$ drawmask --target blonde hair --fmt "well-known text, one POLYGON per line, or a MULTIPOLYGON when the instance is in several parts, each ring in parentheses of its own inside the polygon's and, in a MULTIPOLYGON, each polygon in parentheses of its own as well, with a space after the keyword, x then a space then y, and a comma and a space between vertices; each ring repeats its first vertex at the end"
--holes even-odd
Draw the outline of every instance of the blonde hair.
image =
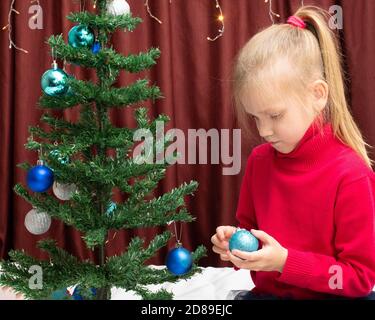
MULTIPOLYGON (((274 65, 281 59, 286 58, 292 66, 297 68, 291 68, 283 78, 282 90, 286 87, 294 87, 294 93, 306 91, 307 85, 313 80, 321 79, 327 83, 329 89, 327 106, 324 108, 322 121, 330 121, 335 135, 340 141, 354 150, 365 162, 370 168, 373 163, 367 153, 366 147, 373 148, 366 143, 349 110, 345 95, 342 65, 342 59, 336 37, 327 24, 329 13, 315 6, 302 6, 294 15, 302 19, 307 25, 306 29, 299 28, 288 24, 275 24, 258 33, 248 41, 239 53, 235 61, 233 76, 233 92, 237 117, 240 124, 246 132, 252 131, 248 115, 245 110, 240 97, 247 84, 252 83, 257 89, 268 88, 270 77, 275 71, 274 65)), ((254 90, 259 93, 263 90, 254 90)))

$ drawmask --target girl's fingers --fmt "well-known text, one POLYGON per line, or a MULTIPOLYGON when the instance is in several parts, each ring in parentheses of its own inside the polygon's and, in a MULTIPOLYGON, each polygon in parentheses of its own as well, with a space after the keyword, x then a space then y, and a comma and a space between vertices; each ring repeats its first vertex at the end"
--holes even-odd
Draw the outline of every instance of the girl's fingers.
POLYGON ((243 268, 244 266, 244 261, 246 261, 242 259, 235 256, 229 251, 227 251, 227 253, 225 254, 227 254, 229 259, 235 266, 239 268, 243 268))
POLYGON ((221 260, 225 261, 229 261, 230 260, 227 254, 221 254, 220 257, 221 260))
POLYGON ((236 256, 230 252, 228 251, 230 253, 227 253, 229 260, 230 261, 238 268, 242 269, 246 269, 256 271, 260 271, 259 266, 259 262, 257 261, 251 262, 253 261, 244 260, 236 256))
POLYGON ((216 234, 220 242, 221 241, 225 240, 225 237, 223 227, 218 227, 216 230, 216 234))
POLYGON ((233 250, 232 253, 235 256, 247 261, 254 262, 260 260, 263 256, 263 254, 264 250, 260 249, 260 250, 252 252, 248 252, 237 250, 233 250))
POLYGON ((271 236, 265 232, 261 230, 259 230, 251 229, 251 233, 263 243, 266 244, 271 244, 275 239, 271 236))
POLYGON ((220 226, 216 228, 216 234, 218 238, 220 241, 224 241, 229 239, 236 229, 235 227, 231 226, 220 226))
POLYGON ((220 241, 217 236, 216 233, 215 235, 211 237, 211 240, 212 244, 220 248, 224 249, 228 249, 229 245, 228 241, 220 241))
POLYGON ((236 228, 229 226, 224 229, 225 240, 230 238, 234 232, 235 232, 236 228))
POLYGON ((222 249, 216 246, 213 246, 212 248, 213 252, 217 253, 218 254, 226 254, 226 250, 224 249, 222 249))

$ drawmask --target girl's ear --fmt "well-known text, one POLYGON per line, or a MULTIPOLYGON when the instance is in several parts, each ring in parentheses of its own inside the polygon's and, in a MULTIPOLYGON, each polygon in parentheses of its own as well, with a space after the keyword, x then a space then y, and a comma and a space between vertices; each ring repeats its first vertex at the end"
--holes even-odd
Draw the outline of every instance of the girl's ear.
POLYGON ((312 85, 314 104, 314 105, 318 111, 321 111, 326 107, 328 100, 329 89, 327 83, 323 80, 316 80, 312 85))

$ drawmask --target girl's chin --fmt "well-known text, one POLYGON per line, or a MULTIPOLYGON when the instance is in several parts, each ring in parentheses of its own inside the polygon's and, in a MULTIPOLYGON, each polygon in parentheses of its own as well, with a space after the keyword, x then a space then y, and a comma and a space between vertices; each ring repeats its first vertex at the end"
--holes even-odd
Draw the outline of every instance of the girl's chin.
POLYGON ((274 149, 281 153, 286 153, 284 154, 291 152, 287 150, 286 150, 285 146, 283 146, 281 142, 276 142, 278 143, 273 143, 271 144, 274 149))
POLYGON ((275 143, 277 144, 272 144, 273 148, 279 152, 284 154, 288 154, 292 152, 295 149, 293 148, 292 148, 288 147, 290 148, 281 145, 280 143, 275 143))

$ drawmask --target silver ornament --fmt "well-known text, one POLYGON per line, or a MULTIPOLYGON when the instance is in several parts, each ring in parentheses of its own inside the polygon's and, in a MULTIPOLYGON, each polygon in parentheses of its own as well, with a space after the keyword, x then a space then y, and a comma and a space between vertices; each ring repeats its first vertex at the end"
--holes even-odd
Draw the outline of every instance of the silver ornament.
POLYGON ((40 235, 48 231, 50 227, 51 223, 51 217, 46 213, 37 211, 37 209, 33 209, 29 211, 25 217, 25 221, 24 223, 27 230, 32 234, 36 235, 40 235))
POLYGON ((124 0, 110 0, 107 4, 107 12, 112 15, 119 16, 117 15, 122 15, 130 13, 130 7, 128 3, 124 0))
POLYGON ((66 200, 70 200, 73 195, 76 191, 77 189, 75 184, 61 184, 57 182, 54 182, 53 187, 53 192, 58 199, 66 201, 66 200))

